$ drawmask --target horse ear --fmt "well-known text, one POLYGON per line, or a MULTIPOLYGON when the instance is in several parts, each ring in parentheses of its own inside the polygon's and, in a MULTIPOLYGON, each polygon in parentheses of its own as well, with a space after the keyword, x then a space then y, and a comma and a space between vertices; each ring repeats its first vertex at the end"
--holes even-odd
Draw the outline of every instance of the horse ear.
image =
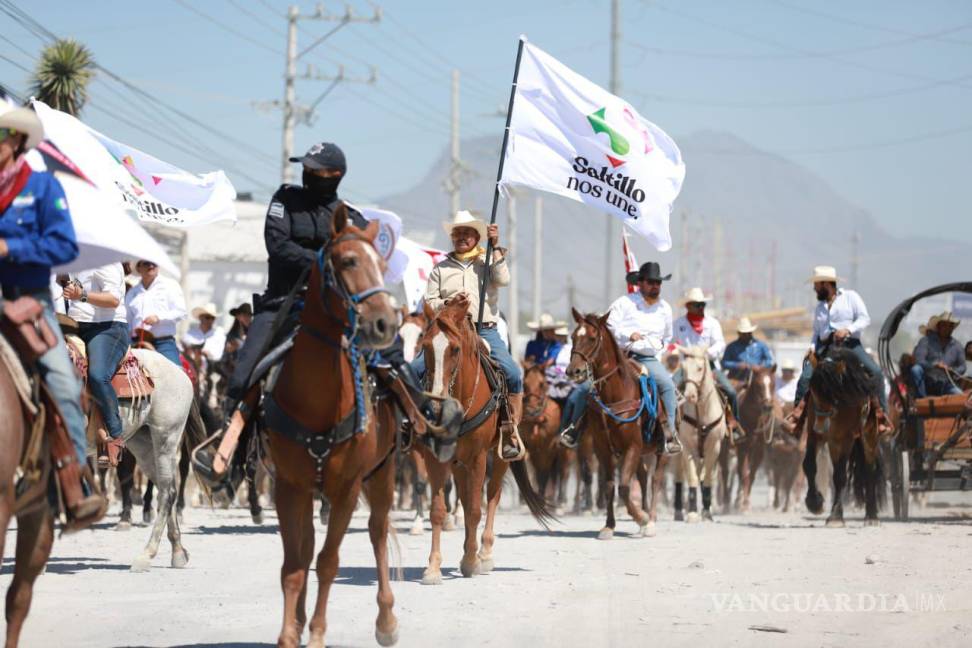
POLYGON ((575 321, 579 324, 583 322, 583 316, 577 309, 572 307, 571 312, 572 310, 572 315, 575 321))
POLYGON ((607 325, 608 320, 610 316, 610 310, 597 318, 598 324, 603 327, 607 325))
POLYGON ((379 221, 375 220, 370 220, 364 231, 365 236, 368 240, 373 241, 376 239, 380 231, 380 225, 379 221))
POLYGON ((331 223, 332 234, 335 235, 344 230, 348 223, 348 215, 345 203, 343 201, 338 204, 333 213, 331 223))
POLYGON ((429 323, 431 323, 435 318, 435 312, 432 308, 427 301, 423 301, 423 313, 429 323))

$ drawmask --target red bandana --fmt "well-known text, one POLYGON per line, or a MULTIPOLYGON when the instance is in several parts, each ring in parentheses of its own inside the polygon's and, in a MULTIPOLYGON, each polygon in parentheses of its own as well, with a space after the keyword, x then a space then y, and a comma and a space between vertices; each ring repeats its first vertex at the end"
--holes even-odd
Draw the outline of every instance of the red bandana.
POLYGON ((703 325, 704 315, 696 315, 689 313, 685 316, 695 332, 701 334, 703 329, 703 325))
POLYGON ((4 173, 0 173, 0 213, 5 212, 13 201, 24 187, 31 173, 31 169, 29 165, 25 163, 25 159, 21 157, 13 168, 4 173))

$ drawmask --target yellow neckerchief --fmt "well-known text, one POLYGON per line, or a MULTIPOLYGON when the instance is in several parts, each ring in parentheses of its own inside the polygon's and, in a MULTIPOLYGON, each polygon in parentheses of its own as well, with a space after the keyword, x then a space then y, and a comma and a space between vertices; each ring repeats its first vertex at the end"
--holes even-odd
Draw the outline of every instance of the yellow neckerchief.
POLYGON ((486 253, 486 250, 480 246, 476 246, 475 248, 465 253, 461 253, 453 251, 452 254, 455 259, 462 261, 467 261, 475 258, 486 253))

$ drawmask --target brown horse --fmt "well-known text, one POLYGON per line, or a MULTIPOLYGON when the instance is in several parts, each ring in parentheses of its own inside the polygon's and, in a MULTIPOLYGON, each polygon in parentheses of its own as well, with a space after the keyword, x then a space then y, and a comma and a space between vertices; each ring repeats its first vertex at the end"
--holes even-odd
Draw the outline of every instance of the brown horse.
POLYGON ((744 437, 732 444, 724 444, 720 458, 721 474, 719 498, 726 513, 729 509, 732 492, 729 472, 730 454, 734 449, 736 456, 736 473, 738 488, 733 508, 745 514, 751 507, 751 491, 756 476, 765 456, 766 447, 776 432, 776 418, 773 411, 774 404, 775 366, 753 368, 748 371, 747 379, 739 391, 739 422, 745 433, 744 437))
POLYGON ((319 487, 330 503, 326 540, 317 560, 318 595, 310 625, 309 646, 324 646, 328 594, 338 571, 339 546, 347 530, 360 492, 364 491, 371 509, 368 527, 377 566, 379 592, 376 637, 381 646, 397 642, 397 620, 393 612, 394 597, 390 586, 387 553, 388 516, 393 500, 394 461, 388 461, 395 448, 395 428, 389 409, 380 407, 377 418, 372 406, 362 358, 358 355, 361 348, 382 348, 393 342, 397 317, 382 281, 384 263, 372 244, 379 231, 376 220, 363 231, 349 224, 343 204, 334 211, 331 242, 320 252, 310 275, 299 333, 267 400, 266 409, 270 450, 276 470, 275 499, 284 554, 280 580, 284 596, 284 616, 278 646, 298 646, 306 620, 307 575, 314 553, 314 492, 319 487))
POLYGON ((558 507, 566 505, 567 499, 566 490, 571 466, 575 453, 559 443, 559 430, 561 415, 561 406, 548 395, 548 384, 545 368, 541 365, 532 364, 524 368, 524 404, 522 421, 520 427, 521 436, 527 448, 528 459, 536 477, 539 493, 549 501, 555 502, 558 507), (548 495, 548 484, 552 492, 548 495))
MULTIPOLYGON (((42 431, 38 440, 41 444, 34 456, 39 460, 38 473, 23 481, 28 489, 22 493, 15 493, 15 474, 31 440, 31 428, 26 419, 24 408, 10 371, 17 371, 8 367, 4 361, 0 359, 0 411, 4 412, 0 426, 0 485, 0 558, 2 560, 9 522, 12 515, 17 517, 17 537, 14 572, 6 597, 6 647, 11 648, 16 646, 31 604, 34 581, 44 568, 51 552, 54 536, 54 516, 47 499, 48 487, 51 468, 46 434, 42 431)), ((6 340, 0 340, 0 344, 6 345, 6 340)))
MULTIPOLYGON (((464 293, 449 300, 436 314, 426 304, 426 315, 430 322, 423 338, 422 347, 426 362, 426 382, 431 385, 430 392, 439 397, 450 396, 458 400, 463 409, 464 418, 452 463, 443 463, 423 444, 418 444, 426 461, 432 494, 431 521, 433 534, 429 562, 422 579, 423 584, 442 584, 440 535, 446 513, 444 486, 450 473, 454 476, 456 488, 463 507, 465 539, 460 571, 467 578, 493 569, 494 523, 502 492, 502 483, 509 464, 497 457, 493 458, 487 490, 487 513, 480 551, 476 536, 482 515, 482 496, 489 453, 497 450, 500 439, 499 407, 504 407, 503 398, 504 383, 500 373, 487 373, 479 355, 484 345, 467 315, 470 303, 464 293)), ((522 461, 515 461, 510 468, 532 515, 545 526, 551 517, 541 496, 534 491, 522 461)))
POLYGON ((824 500, 816 485, 817 444, 827 442, 833 466, 833 502, 831 512, 825 524, 829 527, 843 527, 843 489, 849 484, 858 503, 865 505, 865 526, 879 526, 878 512, 883 503, 885 491, 877 417, 877 404, 871 395, 872 377, 865 367, 852 351, 837 347, 821 360, 813 356, 814 371, 810 381, 810 390, 806 422, 807 440, 803 466, 808 485, 806 504, 811 513, 822 513, 824 500))
MULTIPOLYGON (((594 449, 607 480, 606 497, 607 521, 598 536, 600 540, 613 538, 616 523, 614 513, 614 485, 616 466, 620 468, 618 494, 625 503, 629 513, 638 524, 642 535, 654 536, 658 499, 664 483, 664 470, 668 457, 658 454, 661 438, 659 421, 665 416, 662 405, 659 401, 655 431, 650 442, 645 445, 642 434, 642 416, 626 423, 608 416, 602 433, 594 435, 594 449), (651 497, 649 511, 645 511, 632 493, 631 485, 644 461, 657 457, 651 481, 651 497), (616 463, 616 456, 620 456, 620 464, 616 463)), ((589 377, 593 380, 592 396, 596 395, 617 418, 629 418, 639 409, 642 402, 639 380, 640 367, 623 354, 607 325, 608 315, 582 314, 574 309, 573 316, 578 326, 572 335, 573 347, 567 375, 576 382, 582 382, 589 377)), ((591 409, 600 408, 597 404, 592 404, 591 409)))

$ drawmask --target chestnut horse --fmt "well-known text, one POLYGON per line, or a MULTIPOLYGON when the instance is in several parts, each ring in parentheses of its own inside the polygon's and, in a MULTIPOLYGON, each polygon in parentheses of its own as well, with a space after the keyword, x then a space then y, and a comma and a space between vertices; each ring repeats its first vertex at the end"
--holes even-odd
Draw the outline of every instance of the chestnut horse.
POLYGON ((548 395, 548 383, 544 366, 532 364, 524 368, 524 404, 520 433, 528 452, 527 458, 534 472, 538 487, 538 492, 545 498, 559 506, 565 506, 567 501, 566 490, 572 461, 575 453, 559 443, 559 430, 561 415, 561 406, 548 395), (552 491, 552 497, 548 497, 547 492, 548 483, 552 491))
POLYGON ((879 526, 878 512, 884 501, 885 490, 876 412, 877 404, 871 396, 871 374, 852 351, 839 347, 832 348, 827 356, 817 362, 816 356, 810 357, 815 369, 811 378, 806 424, 807 442, 803 465, 808 487, 805 503, 811 512, 817 514, 822 512, 824 501, 816 483, 817 444, 827 442, 833 466, 833 505, 825 526, 832 527, 843 527, 843 489, 849 484, 853 490, 857 503, 865 505, 865 526, 879 526))
POLYGON ((379 408, 379 422, 371 405, 361 350, 386 347, 394 340, 397 316, 381 279, 385 264, 372 245, 379 231, 377 220, 362 231, 349 223, 343 203, 333 212, 331 240, 320 252, 311 271, 299 331, 265 405, 271 457, 276 468, 275 501, 284 553, 280 579, 284 597, 284 615, 278 646, 298 647, 305 624, 308 572, 314 553, 314 490, 320 488, 331 504, 324 547, 317 558, 318 595, 310 625, 309 646, 324 646, 328 594, 338 571, 339 547, 349 525, 360 491, 364 491, 370 507, 369 532, 378 571, 378 612, 375 637, 382 646, 393 645, 399 637, 389 576, 387 538, 394 487, 394 461, 388 461, 396 444, 394 423, 385 420, 388 410, 379 408))
MULTIPOLYGON (((503 479, 509 464, 497 457, 493 458, 487 490, 487 513, 480 551, 476 536, 482 515, 482 496, 489 452, 497 451, 500 440, 499 408, 503 406, 504 379, 498 371, 494 372, 496 386, 481 362, 480 353, 484 345, 468 316, 469 302, 464 293, 450 299, 436 314, 426 304, 425 311, 430 322, 421 344, 426 362, 426 382, 431 385, 430 392, 437 396, 452 396, 463 406, 464 418, 452 463, 443 463, 422 443, 418 444, 426 461, 433 500, 431 505, 432 543, 428 565, 423 575, 422 584, 441 585, 441 533, 446 512, 444 486, 450 473, 454 476, 456 488, 463 507, 465 540, 460 569, 463 576, 470 577, 493 570, 494 521, 502 492, 503 479)), ((515 461, 510 467, 522 495, 534 517, 545 527, 552 518, 542 497, 533 489, 523 462, 515 461)))
POLYGON ((573 317, 578 326, 572 335, 573 346, 567 375, 580 384, 589 377, 593 380, 591 396, 599 398, 604 407, 593 403, 592 408, 599 408, 602 413, 607 406, 613 416, 606 417, 606 426, 595 426, 594 449, 606 477, 606 496, 607 519, 597 538, 606 540, 613 537, 616 524, 614 513, 614 488, 616 467, 620 468, 618 494, 625 503, 629 513, 638 524, 642 535, 646 537, 654 536, 658 499, 664 484, 664 470, 668 457, 658 454, 663 438, 658 421, 665 416, 662 404, 658 402, 654 433, 648 444, 644 442, 642 432, 643 413, 633 420, 626 420, 642 410, 644 405, 639 382, 640 366, 623 354, 607 324, 609 314, 600 315, 594 314, 583 315, 573 308, 573 317), (651 479, 651 494, 649 512, 645 511, 632 493, 631 484, 645 460, 658 456, 651 479), (620 455, 620 465, 615 459, 620 455))

